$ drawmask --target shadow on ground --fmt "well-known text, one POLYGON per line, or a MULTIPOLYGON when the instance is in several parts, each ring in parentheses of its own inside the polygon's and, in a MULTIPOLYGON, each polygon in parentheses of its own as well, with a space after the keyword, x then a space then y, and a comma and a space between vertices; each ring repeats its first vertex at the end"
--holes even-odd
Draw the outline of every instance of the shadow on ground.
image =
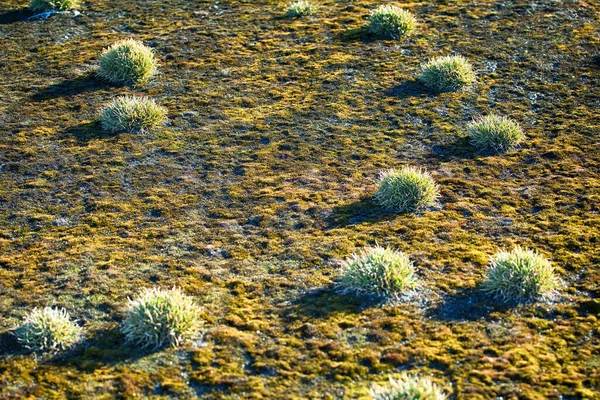
POLYGON ((73 138, 82 143, 86 143, 91 141, 98 140, 114 138, 118 136, 118 133, 113 133, 103 130, 99 122, 97 121, 94 121, 85 123, 66 129, 63 133, 63 136, 73 138))
POLYGON ((92 337, 86 337, 84 341, 79 345, 71 349, 54 354, 46 352, 34 352, 22 346, 17 340, 10 330, 0 333, 0 356, 7 356, 28 355, 34 353, 39 357, 40 361, 48 364, 59 365, 71 365, 88 371, 92 371, 106 365, 113 365, 125 361, 132 361, 144 357, 153 353, 158 350, 145 349, 125 344, 125 340, 122 334, 118 328, 96 331, 92 337))
POLYGON ((355 296, 341 294, 335 290, 334 284, 330 286, 309 290, 302 293, 293 301, 292 305, 284 311, 284 315, 288 318, 294 319, 307 317, 310 318, 327 318, 328 315, 339 313, 349 313, 356 314, 360 313, 365 309, 380 304, 376 299, 371 299, 359 298, 355 296))
POLYGON ((92 337, 87 337, 84 344, 64 354, 60 353, 48 360, 47 363, 55 365, 68 365, 90 372, 107 365, 113 365, 124 362, 131 362, 143 358, 161 349, 145 349, 138 346, 126 344, 124 336, 117 327, 109 329, 101 330, 94 333, 92 337))
POLYGON ((348 30, 343 32, 335 38, 339 41, 359 41, 365 43, 370 43, 378 40, 378 38, 370 34, 366 25, 362 27, 348 30))
POLYGON ((27 354, 28 352, 24 347, 19 344, 16 338, 11 331, 6 331, 1 333, 0 334, 0 356, 8 355, 12 355, 27 354))
POLYGON ((464 288, 451 295, 445 295, 442 300, 427 312, 428 317, 444 321, 474 321, 485 318, 494 312, 505 312, 510 310, 517 306, 517 304, 503 304, 492 300, 489 294, 483 292, 478 288, 464 288))
POLYGON ((376 223, 385 220, 391 220, 397 217, 398 213, 392 213, 384 211, 379 206, 375 204, 372 197, 369 197, 356 202, 335 207, 332 213, 326 220, 326 229, 331 229, 364 223, 376 223))
POLYGON ((0 14, 0 25, 9 24, 20 21, 23 21, 32 16, 34 14, 27 8, 23 8, 18 10, 13 10, 1 13, 0 14))
POLYGON ((396 97, 402 99, 412 97, 431 96, 435 96, 441 93, 439 92, 432 91, 428 89, 416 79, 412 79, 401 83, 388 89, 384 93, 385 95, 391 97, 396 97))
POLYGON ((38 101, 81 94, 87 92, 109 88, 110 84, 96 77, 94 73, 87 73, 89 74, 82 75, 76 78, 63 81, 59 83, 49 86, 32 96, 32 100, 38 101))
POLYGON ((579 314, 582 315, 600 315, 600 299, 591 299, 580 302, 577 308, 579 314))
POLYGON ((455 159, 469 159, 475 157, 475 152, 473 146, 469 142, 469 138, 457 136, 454 140, 438 145, 434 145, 431 150, 432 152, 432 156, 436 157, 441 162, 446 162, 455 159))

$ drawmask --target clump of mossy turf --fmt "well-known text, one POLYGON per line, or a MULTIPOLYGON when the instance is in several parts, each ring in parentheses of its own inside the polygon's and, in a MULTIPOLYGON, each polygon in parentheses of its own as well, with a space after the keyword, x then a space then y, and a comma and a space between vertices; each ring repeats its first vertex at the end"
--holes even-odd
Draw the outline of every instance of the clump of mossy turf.
POLYGON ((28 349, 35 351, 46 351, 55 352, 68 349, 78 342, 81 338, 82 334, 82 329, 71 320, 67 311, 63 308, 55 308, 47 307, 43 309, 34 309, 25 319, 24 323, 18 328, 14 332, 18 342, 28 349))
POLYGON ((509 118, 495 115, 489 115, 473 120, 467 127, 470 137, 471 144, 482 154, 491 154, 504 152, 517 145, 524 139, 524 134, 519 124, 509 118))
POLYGON ((535 250, 524 248, 517 246, 511 251, 500 251, 491 257, 486 276, 486 280, 483 285, 483 290, 491 294, 499 300, 509 303, 519 303, 553 298, 559 285, 559 281, 549 260, 535 250))
POLYGON ((115 43, 103 51, 98 61, 99 67, 98 75, 102 78, 114 84, 122 84, 145 83, 156 74, 158 64, 155 57, 153 50, 136 40, 129 39, 121 41, 115 43))
POLYGON ((411 34, 416 28, 417 23, 415 17, 410 11, 391 5, 380 5, 377 9, 373 10, 368 18, 369 24, 368 28, 369 32, 379 37, 387 39, 396 39, 411 34))
POLYGON ((360 253, 354 254, 343 262, 341 275, 338 286, 342 293, 352 293, 360 295, 368 295, 386 299, 390 298, 395 299, 416 286, 416 279, 413 264, 407 255, 399 251, 378 246, 363 249, 360 253))
POLYGON ((461 89, 475 82, 475 75, 472 65, 462 56, 448 56, 435 58, 421 64, 420 68, 421 73, 418 79, 428 88, 438 91, 453 91, 461 89))
POLYGON ((405 213, 421 210, 434 204, 439 195, 438 187, 429 173, 418 168, 410 167, 404 167, 400 170, 394 169, 389 169, 380 173, 380 182, 377 190, 374 196, 375 202, 385 209, 392 212, 405 213))
POLYGON ((32 11, 37 12, 47 11, 51 10, 60 11, 72 10, 78 7, 80 3, 80 0, 30 0, 29 7, 32 11))
POLYGON ((299 18, 305 16, 309 16, 315 13, 318 8, 310 2, 305 0, 299 0, 294 2, 289 5, 285 14, 286 18, 299 18))
POLYGON ((103 129, 110 132, 129 132, 131 133, 147 131, 165 122, 167 110, 163 107, 159 105, 152 99, 145 97, 125 96, 121 96, 116 98, 106 105, 102 110, 99 120, 103 129))
POLYGON ((186 340, 194 337, 199 331, 202 321, 199 315, 200 310, 193 298, 186 295, 178 288, 166 290, 154 288, 144 290, 135 300, 129 300, 129 305, 121 329, 128 342, 134 343, 144 347, 158 348, 167 345, 178 346, 186 340))
POLYGON ((374 400, 447 400, 447 396, 440 387, 427 378, 407 374, 403 373, 400 379, 396 380, 391 378, 388 386, 374 386, 371 390, 371 398, 374 400))

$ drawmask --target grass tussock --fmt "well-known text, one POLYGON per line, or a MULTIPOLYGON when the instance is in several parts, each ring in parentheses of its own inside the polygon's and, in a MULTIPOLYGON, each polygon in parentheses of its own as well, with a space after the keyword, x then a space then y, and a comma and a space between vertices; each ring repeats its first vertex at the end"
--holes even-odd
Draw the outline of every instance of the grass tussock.
POLYGON ((67 311, 63 308, 57 308, 47 307, 43 309, 35 309, 26 317, 24 322, 14 333, 18 342, 28 349, 36 351, 46 351, 55 352, 68 349, 80 340, 82 333, 82 329, 71 320, 67 311))
POLYGON ((559 285, 559 280, 555 275, 554 270, 549 260, 535 250, 524 248, 518 246, 510 251, 500 251, 491 258, 483 287, 484 290, 500 300, 510 303, 518 303, 550 298, 554 296, 559 285))
POLYGON ((380 182, 377 190, 374 195, 376 203, 388 211, 403 213, 414 212, 425 208, 434 204, 439 195, 439 191, 437 185, 429 173, 421 169, 412 167, 405 167, 399 170, 395 169, 391 169, 381 172, 380 177, 380 182))
POLYGON ((382 38, 389 39, 396 39, 411 34, 416 28, 417 24, 416 19, 413 14, 409 11, 393 5, 380 5, 377 9, 373 10, 368 18, 369 24, 368 28, 370 33, 382 38))
POLYGON ((102 78, 114 84, 138 84, 145 83, 156 74, 158 65, 153 50, 137 40, 130 39, 121 41, 115 43, 103 51, 98 61, 99 67, 98 75, 102 78))
POLYGON ((446 56, 432 59, 420 65, 421 72, 419 79, 424 85, 431 89, 438 91, 453 91, 461 89, 475 82, 475 75, 472 65, 462 56, 446 56))
POLYGON ((80 0, 30 0, 29 7, 32 11, 36 12, 40 12, 53 10, 60 11, 65 11, 74 9, 78 8, 80 4, 80 0))
POLYGON ((406 254, 392 249, 379 246, 364 248, 360 253, 354 254, 342 263, 342 273, 339 286, 343 293, 354 293, 360 295, 369 295, 384 298, 396 298, 410 289, 415 288, 416 280, 413 263, 406 254))
POLYGON ((167 345, 178 346, 186 340, 194 337, 198 332, 202 324, 199 314, 200 310, 193 298, 186 295, 178 288, 174 288, 167 290, 153 288, 144 290, 135 300, 129 300, 129 304, 121 330, 126 337, 127 341, 145 347, 159 348, 167 345))
POLYGON ((310 2, 305 0, 299 0, 290 4, 287 9, 285 15, 288 18, 298 18, 313 15, 317 11, 318 7, 310 2))
POLYGON ((374 400, 446 400, 448 397, 439 386, 434 383, 429 379, 424 377, 420 377, 403 373, 400 379, 397 380, 390 378, 389 384, 385 386, 374 386, 371 390, 371 398, 374 400))
POLYGON ((162 124, 166 119, 167 110, 163 107, 159 105, 153 100, 145 97, 121 96, 113 100, 103 108, 99 119, 103 129, 110 132, 127 132, 134 133, 147 131, 162 124))
POLYGON ((467 128, 470 138, 471 143, 481 154, 491 154, 504 152, 518 145, 524 138, 524 134, 522 129, 518 123, 509 118, 495 115, 490 115, 476 119, 469 124, 467 128))

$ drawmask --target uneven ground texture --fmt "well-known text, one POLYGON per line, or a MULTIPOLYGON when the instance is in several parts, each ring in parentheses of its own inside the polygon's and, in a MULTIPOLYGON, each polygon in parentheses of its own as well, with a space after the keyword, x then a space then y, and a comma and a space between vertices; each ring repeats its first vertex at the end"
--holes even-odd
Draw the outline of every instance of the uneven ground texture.
POLYGON ((340 399, 367 398, 370 386, 407 371, 429 376, 459 399, 599 399, 600 383, 600 117, 598 0, 432 1, 398 3, 416 14, 421 26, 413 37, 396 41, 377 40, 364 33, 365 18, 377 1, 323 1, 316 16, 298 20, 282 19, 285 3, 267 0, 87 1, 78 16, 57 14, 45 20, 29 20, 25 1, 3 0, 0 9, 0 398, 74 398, 340 399), (178 349, 143 351, 125 343, 119 329, 126 301, 145 287, 180 287, 203 305, 204 335, 178 349), (421 285, 418 298, 400 305, 383 305, 337 293, 335 285, 341 260, 359 248, 377 243, 406 251, 415 262, 421 285), (555 303, 503 307, 479 290, 489 255, 517 244, 536 248, 551 258, 564 284, 555 303), (442 188, 438 206, 420 215, 389 215, 380 212, 371 199, 380 169, 405 165, 427 167, 442 188), (31 309, 48 305, 65 306, 87 331, 86 340, 73 351, 57 355, 31 354, 19 347, 10 332, 31 309), (160 75, 143 87, 114 87, 95 79, 95 63, 102 49, 123 38, 135 38, 154 48, 161 62, 160 75), (148 134, 106 134, 95 122, 102 104, 121 94, 151 95, 170 110, 167 127, 148 134), (463 128, 474 117, 492 112, 511 116, 523 125, 527 139, 520 149, 498 156, 476 155, 463 128), (471 59, 478 73, 478 84, 461 93, 429 93, 415 81, 421 61, 455 52, 471 59))

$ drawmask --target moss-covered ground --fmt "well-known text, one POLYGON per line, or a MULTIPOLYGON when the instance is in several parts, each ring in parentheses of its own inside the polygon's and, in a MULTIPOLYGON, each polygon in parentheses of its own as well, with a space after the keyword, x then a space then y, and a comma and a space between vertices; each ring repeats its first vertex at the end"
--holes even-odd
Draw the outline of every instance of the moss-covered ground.
POLYGON ((430 1, 398 3, 414 12, 420 23, 417 33, 403 41, 378 40, 365 34, 365 18, 377 1, 324 1, 314 17, 284 20, 285 3, 270 0, 170 1, 105 0, 84 2, 80 15, 64 14, 30 21, 25 1, 5 0, 0 3, 0 398, 94 399, 125 398, 290 399, 366 398, 370 385, 406 370, 430 376, 459 399, 598 399, 600 387, 600 51, 598 0, 430 1), (143 351, 125 343, 118 328, 127 298, 152 285, 178 286, 202 303, 205 328, 202 338, 178 349, 143 351), (335 292, 339 261, 360 247, 377 243, 392 246, 412 255, 422 285, 419 298, 406 304, 383 306, 335 292), (556 303, 503 307, 478 290, 490 254, 517 244, 536 248, 551 258, 564 284, 556 303), (420 215, 383 215, 371 200, 379 169, 409 164, 429 169, 441 188, 439 207, 420 215), (10 332, 31 309, 48 305, 65 306, 87 331, 86 341, 70 352, 57 355, 31 354, 19 347, 10 332), (93 71, 100 52, 116 40, 132 37, 154 48, 161 62, 160 75, 142 87, 114 87, 97 80, 93 71), (102 104, 121 94, 149 95, 169 109, 170 122, 164 129, 143 135, 103 133, 96 121, 102 104), (528 138, 518 150, 495 156, 477 156, 463 130, 472 117, 492 112, 511 116, 522 124, 528 138), (467 91, 437 94, 428 92, 415 80, 421 61, 455 52, 472 60, 479 82, 467 91))

